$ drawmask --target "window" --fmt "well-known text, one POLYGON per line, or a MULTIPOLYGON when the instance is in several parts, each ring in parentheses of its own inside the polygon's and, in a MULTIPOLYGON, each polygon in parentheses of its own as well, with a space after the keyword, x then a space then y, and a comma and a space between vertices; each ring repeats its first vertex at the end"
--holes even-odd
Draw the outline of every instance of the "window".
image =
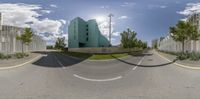
POLYGON ((88 37, 87 36, 86 41, 88 41, 88 37))
POLYGON ((88 28, 85 30, 88 31, 88 28))
POLYGON ((88 37, 88 32, 86 34, 88 37))

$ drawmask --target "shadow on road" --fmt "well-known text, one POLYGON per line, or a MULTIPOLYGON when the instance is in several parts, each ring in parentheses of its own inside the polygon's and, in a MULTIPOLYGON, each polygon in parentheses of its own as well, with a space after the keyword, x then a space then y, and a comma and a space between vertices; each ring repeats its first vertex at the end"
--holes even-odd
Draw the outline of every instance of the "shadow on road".
POLYGON ((53 51, 55 52, 35 52, 33 53, 38 53, 43 55, 40 59, 33 63, 31 63, 37 66, 47 67, 51 68, 55 68, 66 67, 74 65, 79 63, 85 60, 86 59, 88 58, 80 59, 75 59, 71 57, 69 57, 65 55, 59 54, 60 53, 53 51))
MULTIPOLYGON (((165 66, 171 64, 172 64, 177 61, 177 59, 171 62, 166 63, 162 64, 154 65, 139 65, 134 63, 128 62, 124 60, 123 60, 111 55, 112 57, 119 61, 127 64, 136 66, 141 67, 158 67, 165 66)), ((147 56, 151 56, 154 54, 144 53, 142 54, 133 55, 131 56, 135 56, 138 57, 136 56, 142 57, 147 56)))

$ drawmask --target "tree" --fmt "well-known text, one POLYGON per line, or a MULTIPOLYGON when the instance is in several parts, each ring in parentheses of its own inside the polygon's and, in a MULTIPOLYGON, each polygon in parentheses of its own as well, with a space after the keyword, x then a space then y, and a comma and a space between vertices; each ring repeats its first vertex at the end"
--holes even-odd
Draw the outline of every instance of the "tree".
POLYGON ((24 53, 24 47, 23 49, 24 44, 27 45, 29 45, 32 41, 32 39, 33 33, 31 28, 25 28, 24 33, 20 35, 18 35, 17 34, 16 39, 21 41, 22 47, 22 53, 24 53))
POLYGON ((200 34, 198 32, 196 27, 187 22, 181 21, 179 21, 176 25, 175 27, 171 27, 169 28, 170 30, 171 36, 175 41, 183 43, 182 44, 182 52, 184 52, 185 41, 190 40, 198 40, 198 39, 200 36, 200 34))
POLYGON ((143 40, 137 40, 136 45, 136 47, 144 49, 147 48, 147 43, 142 41, 143 40))
POLYGON ((57 38, 57 40, 55 44, 55 48, 58 49, 64 50, 62 49, 64 49, 66 45, 65 42, 65 38, 64 37, 62 38, 57 38))
POLYGON ((124 48, 131 48, 136 46, 136 41, 137 41, 136 37, 137 33, 135 31, 131 31, 128 27, 127 31, 123 31, 121 34, 121 44, 123 47, 124 48))

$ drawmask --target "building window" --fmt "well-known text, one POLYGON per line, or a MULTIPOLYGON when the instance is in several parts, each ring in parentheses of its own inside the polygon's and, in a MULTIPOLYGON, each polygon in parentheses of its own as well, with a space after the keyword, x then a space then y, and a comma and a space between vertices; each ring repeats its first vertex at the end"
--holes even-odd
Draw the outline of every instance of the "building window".
POLYGON ((88 32, 86 34, 88 37, 88 32))
POLYGON ((88 28, 85 30, 88 31, 88 28))
POLYGON ((87 36, 86 41, 88 41, 88 37, 87 36))

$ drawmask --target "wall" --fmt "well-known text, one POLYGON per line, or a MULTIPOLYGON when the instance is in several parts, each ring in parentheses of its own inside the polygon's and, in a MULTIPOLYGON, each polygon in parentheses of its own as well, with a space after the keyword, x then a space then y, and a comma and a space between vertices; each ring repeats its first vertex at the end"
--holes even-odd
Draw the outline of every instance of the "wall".
MULTIPOLYGON (((24 33, 24 29, 22 28, 20 28, 12 26, 7 26, 3 25, 2 30, 1 32, 0 30, 0 51, 1 53, 12 54, 18 52, 22 52, 22 45, 21 41, 17 40, 16 41, 16 36, 21 34, 24 33)), ((33 51, 37 51, 46 50, 46 43, 43 39, 38 36, 34 35, 32 39, 32 42, 28 45, 30 46, 24 45, 24 52, 33 51)))
POLYGON ((100 48, 69 48, 68 51, 73 52, 89 53, 121 53, 133 51, 137 51, 139 49, 134 48, 130 49, 126 49, 118 47, 110 47, 112 48, 108 47, 104 47, 100 48))
MULTIPOLYGON (((166 37, 161 42, 160 40, 160 45, 158 45, 158 49, 160 50, 174 52, 181 52, 182 50, 182 44, 181 42, 177 42, 173 40, 174 39, 169 36, 166 37)), ((194 52, 192 51, 199 52, 200 52, 200 43, 199 43, 200 41, 186 41, 185 43, 184 50, 190 52, 194 52)))

